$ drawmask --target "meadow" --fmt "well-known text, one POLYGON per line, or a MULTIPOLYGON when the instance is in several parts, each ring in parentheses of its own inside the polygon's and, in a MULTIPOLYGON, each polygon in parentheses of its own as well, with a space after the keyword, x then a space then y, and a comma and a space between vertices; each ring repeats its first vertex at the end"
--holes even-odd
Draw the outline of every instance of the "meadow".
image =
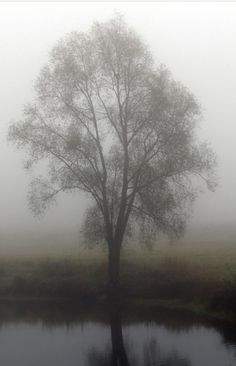
MULTIPOLYGON (((154 249, 137 248, 125 247, 122 253, 121 268, 121 290, 124 297, 133 301, 160 302, 169 306, 182 306, 189 307, 194 310, 217 314, 223 317, 236 317, 236 247, 234 242, 226 243, 198 243, 170 245, 159 245, 154 249)), ((63 298, 84 301, 92 301, 104 298, 106 292, 107 274, 107 254, 105 249, 82 249, 76 245, 60 246, 19 246, 13 249, 2 248, 0 260, 0 295, 1 299, 29 298, 33 299, 44 298, 63 298)))

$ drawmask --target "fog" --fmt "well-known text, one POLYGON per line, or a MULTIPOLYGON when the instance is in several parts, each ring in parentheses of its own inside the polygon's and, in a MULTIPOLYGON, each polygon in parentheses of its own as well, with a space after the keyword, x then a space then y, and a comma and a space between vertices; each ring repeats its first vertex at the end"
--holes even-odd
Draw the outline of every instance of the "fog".
MULTIPOLYGON (((1 233, 55 232, 59 230, 78 234, 86 203, 84 196, 61 196, 58 201, 58 205, 49 210, 41 220, 34 218, 28 207, 27 200, 27 193, 31 175, 23 170, 24 153, 17 151, 15 147, 7 143, 6 138, 9 122, 21 119, 24 104, 32 101, 34 95, 33 86, 41 68, 47 61, 49 52, 56 41, 72 30, 87 31, 94 21, 105 21, 117 12, 122 13, 128 24, 135 29, 150 48, 154 58, 168 67, 176 79, 184 83, 196 96, 202 107, 203 116, 198 133, 202 139, 207 140, 216 153, 218 162, 217 173, 219 186, 214 193, 206 190, 195 203, 193 215, 187 234, 201 234, 209 239, 227 234, 232 237, 235 232, 236 203, 236 156, 235 152, 236 134, 236 108, 235 97, 236 75, 236 49, 235 45, 236 29, 236 3, 144 3, 140 2, 122 3, 40 3, 0 3, 0 43, 1 47, 0 68, 0 157, 1 175, 0 202, 1 212, 0 229, 1 233)), ((37 176, 37 168, 31 173, 37 176)))

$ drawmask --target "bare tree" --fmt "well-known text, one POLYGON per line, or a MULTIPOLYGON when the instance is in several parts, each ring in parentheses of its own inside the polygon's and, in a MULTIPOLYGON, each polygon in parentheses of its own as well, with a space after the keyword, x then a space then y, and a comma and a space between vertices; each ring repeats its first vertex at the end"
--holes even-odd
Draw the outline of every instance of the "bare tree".
POLYGON ((215 159, 207 145, 198 143, 195 132, 196 123, 200 116, 200 109, 193 95, 180 83, 175 81, 165 67, 155 65, 149 51, 140 39, 118 16, 106 23, 95 23, 89 33, 73 32, 60 41, 52 50, 48 64, 42 70, 35 86, 36 93, 35 102, 25 107, 23 120, 11 125, 9 131, 9 138, 20 148, 26 148, 29 156, 26 167, 30 167, 42 159, 46 159, 49 166, 47 180, 38 177, 32 182, 29 200, 32 210, 37 214, 45 210, 55 199, 59 192, 81 190, 88 193, 94 201, 88 212, 84 231, 88 234, 95 230, 97 238, 106 240, 109 254, 109 280, 113 288, 119 284, 120 253, 124 236, 134 228, 141 227, 141 232, 150 234, 157 230, 170 235, 178 236, 182 234, 188 214, 187 209, 196 196, 193 181, 194 176, 201 177, 210 187, 215 159))

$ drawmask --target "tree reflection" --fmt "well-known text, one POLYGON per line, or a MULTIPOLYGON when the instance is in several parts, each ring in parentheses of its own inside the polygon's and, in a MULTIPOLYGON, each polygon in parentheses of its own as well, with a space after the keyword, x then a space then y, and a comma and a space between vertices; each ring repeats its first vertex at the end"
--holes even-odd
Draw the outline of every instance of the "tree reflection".
POLYGON ((191 366, 191 363, 186 358, 182 357, 175 352, 171 352, 169 355, 164 355, 161 350, 156 339, 157 338, 151 338, 145 342, 142 349, 135 350, 127 341, 125 345, 122 330, 122 326, 120 308, 115 304, 110 305, 110 323, 111 345, 107 345, 103 352, 93 348, 90 350, 87 356, 87 365, 90 366, 191 366))
POLYGON ((119 305, 115 303, 111 302, 109 307, 110 319, 111 346, 111 347, 107 346, 104 352, 100 352, 93 348, 88 355, 88 365, 91 366, 130 366, 125 347, 123 337, 122 330, 121 315, 119 305))
POLYGON ((157 342, 156 338, 153 338, 146 342, 143 348, 143 365, 146 366, 191 366, 191 364, 186 358, 182 357, 175 352, 174 351, 167 355, 163 355, 161 350, 158 345, 157 342))
POLYGON ((129 363, 124 343, 122 330, 121 313, 119 307, 117 304, 111 303, 110 306, 110 320, 111 338, 112 348, 111 365, 114 366, 128 366, 131 364, 129 363))

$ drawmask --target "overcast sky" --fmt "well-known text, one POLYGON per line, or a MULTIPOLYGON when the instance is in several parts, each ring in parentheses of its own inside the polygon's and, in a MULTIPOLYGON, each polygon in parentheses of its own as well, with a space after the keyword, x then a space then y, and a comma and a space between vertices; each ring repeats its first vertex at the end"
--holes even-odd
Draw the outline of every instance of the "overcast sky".
POLYGON ((165 64, 171 71, 175 79, 182 81, 196 96, 202 106, 203 114, 200 135, 209 142, 217 154, 218 164, 219 187, 215 193, 206 193, 196 202, 192 224, 210 229, 217 225, 235 225, 236 213, 236 9, 236 3, 205 2, 191 3, 184 2, 164 3, 142 2, 66 3, 60 2, 44 3, 0 3, 0 45, 1 49, 0 64, 0 162, 1 169, 0 192, 0 207, 1 213, 0 230, 7 228, 13 230, 45 230, 60 227, 76 230, 83 215, 85 205, 84 200, 62 197, 58 205, 49 211, 41 221, 34 219, 27 205, 27 193, 30 176, 23 169, 23 154, 6 142, 7 129, 10 121, 17 120, 21 117, 23 105, 32 100, 34 82, 41 68, 47 61, 49 52, 57 40, 72 30, 88 31, 93 21, 105 21, 117 12, 122 13, 128 24, 134 28, 149 46, 155 59, 165 64))

